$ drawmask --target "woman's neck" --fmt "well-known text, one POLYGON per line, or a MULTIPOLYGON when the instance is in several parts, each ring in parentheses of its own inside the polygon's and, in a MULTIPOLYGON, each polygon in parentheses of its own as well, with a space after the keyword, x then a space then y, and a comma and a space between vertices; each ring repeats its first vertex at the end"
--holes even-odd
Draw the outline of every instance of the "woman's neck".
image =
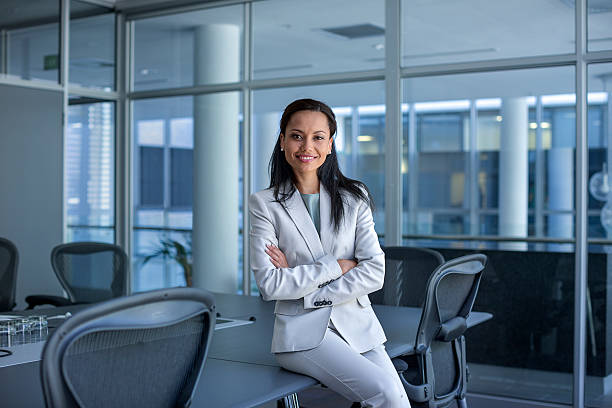
POLYGON ((314 194, 319 193, 319 180, 316 175, 309 177, 305 177, 302 175, 297 175, 296 173, 295 177, 296 181, 295 183, 296 187, 301 194, 314 194))

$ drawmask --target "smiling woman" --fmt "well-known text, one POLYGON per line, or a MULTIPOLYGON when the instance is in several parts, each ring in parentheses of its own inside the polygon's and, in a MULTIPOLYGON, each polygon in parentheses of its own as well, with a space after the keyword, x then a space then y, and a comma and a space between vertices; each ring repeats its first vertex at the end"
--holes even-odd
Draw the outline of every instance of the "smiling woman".
POLYGON ((345 177, 339 169, 333 138, 337 130, 336 117, 328 105, 312 99, 298 99, 286 107, 281 118, 279 136, 270 161, 271 179, 270 188, 251 195, 249 202, 250 216, 250 264, 263 300, 276 300, 272 351, 281 367, 313 377, 351 401, 359 401, 370 407, 410 407, 409 402, 401 382, 383 346, 386 337, 370 304, 368 294, 381 288, 384 280, 384 257, 374 227, 371 195, 363 183, 345 177))

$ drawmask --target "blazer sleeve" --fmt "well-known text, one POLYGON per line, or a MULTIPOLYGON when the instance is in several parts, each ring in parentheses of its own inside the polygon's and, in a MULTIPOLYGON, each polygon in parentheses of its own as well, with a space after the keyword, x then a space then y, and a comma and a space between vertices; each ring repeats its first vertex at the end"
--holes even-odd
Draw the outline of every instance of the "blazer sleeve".
POLYGON ((267 243, 278 246, 277 233, 268 209, 263 199, 256 194, 252 194, 249 200, 250 228, 250 263, 257 285, 264 300, 290 300, 301 299, 307 294, 313 292, 321 285, 342 275, 342 271, 337 261, 333 255, 326 255, 318 259, 313 264, 301 265, 291 268, 277 268, 273 265, 265 251, 267 243))
POLYGON ((304 308, 326 307, 344 303, 375 291, 381 289, 384 283, 385 263, 384 253, 381 249, 375 229, 371 209, 367 203, 361 201, 359 206, 356 225, 355 246, 355 257, 357 261, 357 265, 339 278, 308 294, 304 298, 304 308), (322 304, 316 301, 327 300, 322 304))

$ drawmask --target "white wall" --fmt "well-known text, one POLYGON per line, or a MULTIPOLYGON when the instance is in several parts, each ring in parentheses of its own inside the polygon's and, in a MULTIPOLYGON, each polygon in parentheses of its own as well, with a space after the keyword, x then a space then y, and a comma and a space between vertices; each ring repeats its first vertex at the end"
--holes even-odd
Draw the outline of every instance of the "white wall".
POLYGON ((56 91, 38 90, 0 84, 0 236, 13 240, 19 251, 20 257, 17 286, 17 308, 25 308, 25 296, 32 294, 61 294, 61 288, 51 268, 50 259, 51 248, 62 242, 62 198, 63 184, 62 155, 62 94, 56 91))

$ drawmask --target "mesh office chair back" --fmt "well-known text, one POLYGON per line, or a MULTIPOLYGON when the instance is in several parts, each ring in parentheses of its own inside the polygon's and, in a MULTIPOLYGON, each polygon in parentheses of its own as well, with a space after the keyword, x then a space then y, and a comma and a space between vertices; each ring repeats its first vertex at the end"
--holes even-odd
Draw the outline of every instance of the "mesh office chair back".
POLYGON ((113 244, 92 242, 75 242, 56 246, 52 251, 51 256, 52 267, 64 289, 67 293, 71 302, 76 303, 92 303, 127 295, 128 269, 128 263, 127 256, 121 248, 113 244))
POLYGON ((465 340, 463 334, 467 328, 466 320, 472 309, 477 293, 482 274, 486 264, 486 256, 481 254, 473 254, 451 260, 438 267, 429 279, 422 315, 415 344, 417 370, 408 371, 402 374, 404 384, 409 397, 415 401, 429 407, 445 407, 457 399, 459 406, 466 406, 465 395, 467 384, 465 348, 465 340))
POLYGON ((81 407, 167 407, 188 406, 202 370, 211 340, 215 324, 214 299, 210 293, 203 290, 191 288, 172 288, 123 297, 98 304, 76 314, 59 327, 50 337, 45 345, 42 355, 41 373, 44 395, 47 406, 52 408, 81 407))
POLYGON ((9 240, 4 238, 0 238, 0 311, 8 311, 13 309, 15 305, 15 298, 17 274, 18 262, 19 259, 17 247, 9 240))
POLYGON ((444 257, 438 252, 432 249, 416 247, 385 247, 383 250, 385 254, 385 283, 383 289, 373 293, 370 297, 373 303, 400 306, 421 307, 425 297, 428 279, 436 268, 444 262, 444 257))

